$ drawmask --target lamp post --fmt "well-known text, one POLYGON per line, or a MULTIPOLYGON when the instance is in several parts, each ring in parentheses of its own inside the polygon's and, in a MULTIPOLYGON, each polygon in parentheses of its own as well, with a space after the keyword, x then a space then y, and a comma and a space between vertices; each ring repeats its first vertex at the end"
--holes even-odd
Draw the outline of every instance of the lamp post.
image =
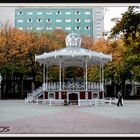
POLYGON ((0 74, 0 100, 1 98, 1 85, 2 79, 1 72, 0 74))

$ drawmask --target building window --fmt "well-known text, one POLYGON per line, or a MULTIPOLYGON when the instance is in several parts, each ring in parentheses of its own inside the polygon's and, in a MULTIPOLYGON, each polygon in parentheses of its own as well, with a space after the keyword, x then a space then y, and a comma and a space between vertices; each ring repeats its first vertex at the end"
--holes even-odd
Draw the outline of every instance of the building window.
POLYGON ((17 20, 18 23, 23 23, 23 20, 17 20))
POLYGON ((18 27, 19 30, 23 30, 23 27, 18 27))
POLYGON ((80 19, 76 19, 75 22, 80 22, 80 19))
POLYGON ((76 11, 75 14, 79 15, 81 13, 78 11, 76 11))
POLYGON ((97 30, 100 31, 101 29, 101 27, 97 26, 97 30))
POLYGON ((37 12, 37 15, 42 15, 42 12, 37 12))
POLYGON ((97 38, 101 38, 100 34, 98 37, 97 35, 97 38))
POLYGON ((90 28, 91 27, 87 26, 86 25, 85 30, 90 30, 90 28))
POLYGON ((61 27, 56 27, 56 29, 61 29, 61 27))
POLYGON ((92 21, 89 19, 85 19, 85 21, 86 23, 92 21))
POLYGON ((32 22, 32 19, 28 19, 27 22, 32 22))
POLYGON ((85 11, 85 15, 90 15, 91 14, 88 10, 86 13, 85 11))
POLYGON ((56 12, 57 15, 61 15, 61 12, 59 11, 56 12))
POLYGON ((36 30, 42 30, 42 28, 41 27, 37 27, 36 30))
POLYGON ((47 19, 46 22, 51 22, 51 20, 49 19, 47 19))
POLYGON ((52 12, 46 12, 46 15, 52 15, 52 12))
POLYGON ((27 27, 27 30, 32 30, 32 27, 27 27))
POLYGON ((23 13, 24 12, 20 11, 19 10, 18 15, 22 15, 23 13))
POLYGON ((71 15, 71 12, 65 12, 66 15, 71 15))
POLYGON ((101 33, 97 33, 97 38, 101 38, 101 33))
POLYGON ((71 30, 71 27, 66 27, 65 30, 71 30))
POLYGON ((61 22, 61 19, 56 19, 56 22, 61 22))
POLYGON ((37 22, 42 22, 42 20, 41 19, 37 19, 37 22))
POLYGON ((46 30, 52 30, 52 27, 47 27, 46 30))
POLYGON ((76 30, 80 30, 80 27, 78 26, 77 25, 76 30))
POLYGON ((65 22, 71 22, 71 19, 66 19, 65 22))
POLYGON ((33 12, 27 12, 27 15, 33 15, 33 12))

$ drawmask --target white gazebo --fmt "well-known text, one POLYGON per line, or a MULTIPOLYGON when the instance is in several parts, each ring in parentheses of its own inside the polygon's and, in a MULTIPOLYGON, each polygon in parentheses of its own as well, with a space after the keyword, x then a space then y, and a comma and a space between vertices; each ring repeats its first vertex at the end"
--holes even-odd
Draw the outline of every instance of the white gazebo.
POLYGON ((45 100, 49 100, 50 105, 51 104, 52 104, 52 101, 60 101, 64 102, 64 100, 68 102, 66 103, 74 102, 80 105, 80 103, 85 102, 91 101, 94 99, 94 95, 97 94, 96 98, 99 99, 103 99, 104 97, 104 64, 112 60, 112 56, 82 48, 81 47, 81 39, 78 34, 74 33, 68 34, 65 40, 66 44, 66 47, 61 49, 46 53, 46 52, 40 55, 35 55, 35 61, 40 62, 38 63, 43 64, 43 85, 33 93, 30 93, 27 98, 28 99, 33 100, 31 101, 38 99, 41 95, 44 101, 45 100), (68 66, 78 66, 83 68, 85 72, 85 78, 83 82, 66 82, 64 81, 64 77, 65 73, 64 72, 66 67, 70 67, 68 66), (93 82, 95 83, 88 82, 87 75, 87 69, 89 65, 98 65, 100 69, 100 79, 98 83, 93 82), (50 67, 54 65, 59 66, 59 81, 54 83, 49 82, 48 79, 48 67, 50 67), (50 99, 51 99, 51 103, 50 103, 50 99))

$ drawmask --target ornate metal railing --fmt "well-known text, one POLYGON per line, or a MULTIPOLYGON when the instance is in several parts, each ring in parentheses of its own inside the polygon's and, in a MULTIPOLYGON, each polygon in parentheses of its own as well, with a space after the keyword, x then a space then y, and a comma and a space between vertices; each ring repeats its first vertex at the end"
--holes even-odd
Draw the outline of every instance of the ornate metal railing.
MULTIPOLYGON (((83 81, 82 83, 76 82, 63 82, 65 83, 61 83, 61 89, 64 90, 82 90, 86 89, 86 85, 83 81)), ((55 83, 52 82, 47 83, 49 84, 45 83, 44 86, 44 88, 47 90, 59 90, 60 89, 60 85, 59 82, 53 82, 55 83)), ((99 90, 100 88, 100 87, 99 83, 95 83, 89 82, 87 84, 87 90, 99 90)))
POLYGON ((42 86, 38 88, 31 93, 27 93, 27 98, 25 100, 28 102, 33 102, 35 100, 44 93, 43 86, 42 86))

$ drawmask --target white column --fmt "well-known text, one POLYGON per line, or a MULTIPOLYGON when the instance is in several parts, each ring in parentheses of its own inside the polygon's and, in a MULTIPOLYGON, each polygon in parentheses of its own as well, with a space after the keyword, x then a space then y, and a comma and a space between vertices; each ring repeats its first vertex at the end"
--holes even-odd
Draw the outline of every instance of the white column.
POLYGON ((104 85, 103 87, 104 83, 104 72, 103 63, 102 65, 102 89, 104 89, 104 85))
POLYGON ((45 90, 45 64, 43 64, 43 90, 45 90))
POLYGON ((63 68, 63 91, 64 89, 64 66, 63 68))
POLYGON ((78 106, 82 105, 80 103, 80 91, 78 94, 78 106))
POLYGON ((48 88, 48 66, 46 64, 46 91, 48 88))
POLYGON ((82 105, 80 103, 80 97, 78 100, 78 106, 82 105))
POLYGON ((59 99, 61 99, 61 92, 59 92, 59 99))
POLYGON ((88 92, 85 92, 86 96, 86 101, 88 98, 88 92))
POLYGON ((67 92, 67 104, 69 100, 69 92, 67 92))
POLYGON ((86 91, 87 89, 87 59, 85 65, 86 69, 86 73, 85 75, 86 77, 86 91))
POLYGON ((102 88, 102 68, 100 64, 99 68, 100 74, 100 82, 99 80, 100 84, 100 91, 102 88))
POLYGON ((59 63, 59 92, 60 90, 59 95, 59 99, 61 99, 61 60, 59 63))
POLYGON ((102 86, 103 96, 103 100, 104 98, 104 67, 102 63, 102 86))
POLYGON ((61 92, 61 60, 59 63, 59 89, 61 92))

